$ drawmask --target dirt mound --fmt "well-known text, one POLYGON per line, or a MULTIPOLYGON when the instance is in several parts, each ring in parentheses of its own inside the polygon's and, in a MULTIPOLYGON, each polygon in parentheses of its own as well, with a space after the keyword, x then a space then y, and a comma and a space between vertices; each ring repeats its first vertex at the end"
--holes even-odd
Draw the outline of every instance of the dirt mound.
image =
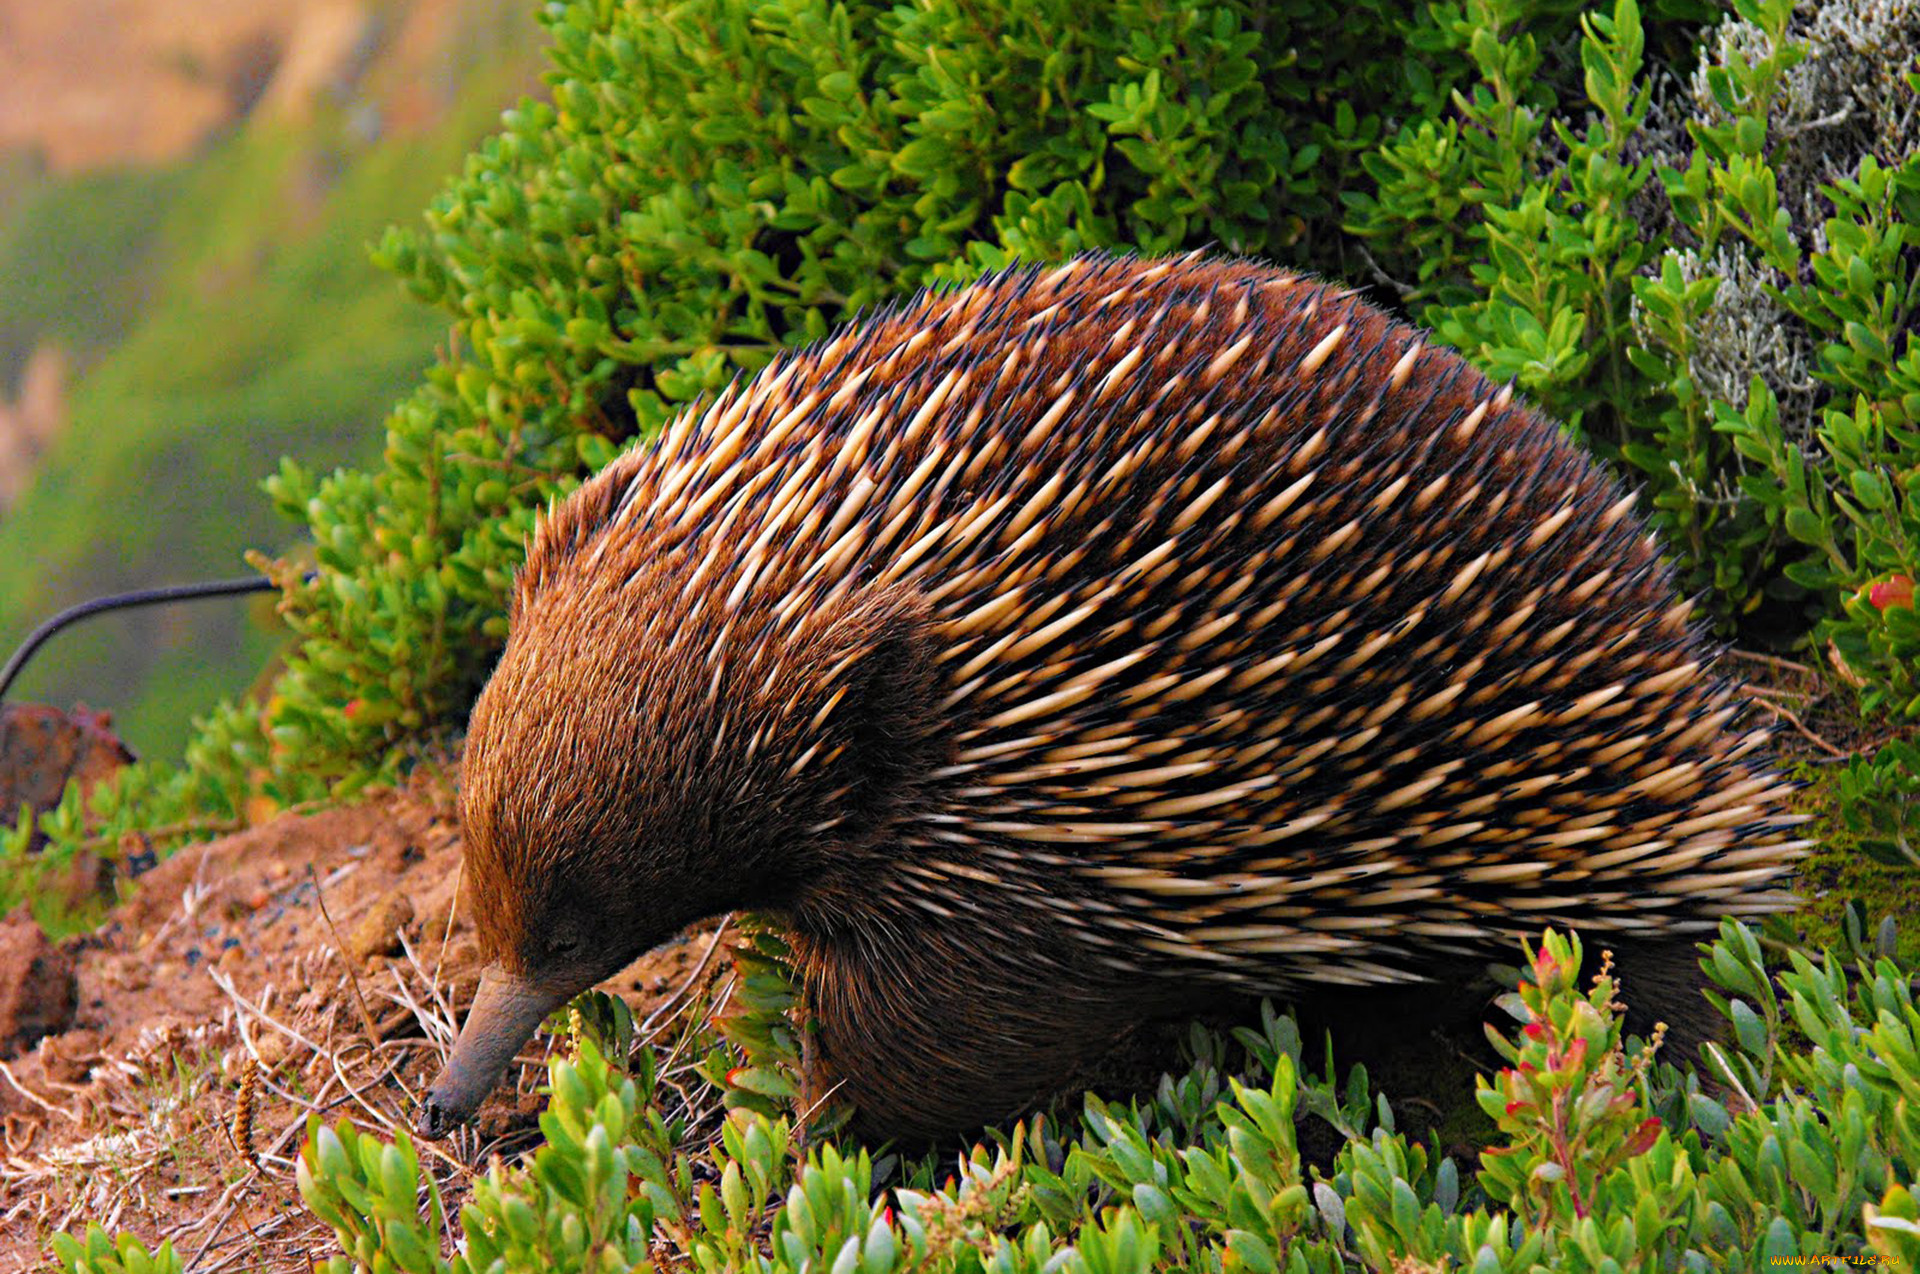
POLYGON ((77 706, 69 713, 45 704, 0 704, 0 809, 14 815, 23 804, 41 812, 57 806, 69 782, 78 782, 84 792, 135 758, 112 732, 110 715, 77 706))
MULTIPOLYGON (((447 787, 426 780, 349 807, 278 819, 243 833, 181 851, 141 878, 101 930, 63 943, 57 955, 72 962, 79 1007, 70 1027, 0 1066, 0 1271, 44 1267, 46 1240, 90 1221, 174 1244, 190 1270, 305 1270, 333 1241, 299 1202, 293 1167, 309 1111, 390 1134, 413 1120, 418 1096, 448 1048, 477 981, 477 950, 458 905, 460 843, 447 787), (256 1067, 258 1096, 248 1127, 235 1126, 243 1080, 256 1067)), ((511 1156, 536 1142, 541 1064, 554 1039, 543 1034, 523 1054, 518 1085, 495 1096, 473 1129, 422 1152, 456 1205, 467 1178, 497 1153, 511 1156)), ((611 983, 642 1018, 701 1000, 719 967, 720 930, 710 924, 651 954, 611 983)))
POLYGON ((48 1036, 70 1028, 78 1002, 72 954, 53 948, 41 928, 23 912, 0 922, 0 1057, 10 1057, 48 1036))

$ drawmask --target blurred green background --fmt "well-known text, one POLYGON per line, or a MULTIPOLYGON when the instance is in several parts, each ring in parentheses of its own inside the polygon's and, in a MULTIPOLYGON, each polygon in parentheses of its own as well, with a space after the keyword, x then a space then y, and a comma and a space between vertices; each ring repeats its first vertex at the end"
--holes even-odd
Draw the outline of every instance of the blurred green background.
MULTIPOLYGON (((285 551, 294 535, 257 489, 284 454, 321 468, 376 461, 385 410, 415 383, 448 332, 441 318, 368 261, 367 247, 389 223, 413 220, 506 107, 537 84, 540 41, 529 5, 493 0, 326 0, 261 7, 253 21, 227 0, 142 0, 143 19, 111 54, 46 29, 0 56, 17 89, 32 74, 106 102, 129 126, 105 140, 76 132, 85 112, 53 101, 37 124, 32 99, 0 100, 0 657, 58 608, 112 591, 246 574, 245 550, 285 551), (197 22, 217 10, 226 27, 213 33, 197 22)), ((255 684, 283 635, 267 595, 151 608, 88 620, 44 647, 8 698, 111 710, 121 735, 142 757, 177 759, 192 715, 255 684)), ((26 8, 5 0, 0 20, 25 21, 26 8)))

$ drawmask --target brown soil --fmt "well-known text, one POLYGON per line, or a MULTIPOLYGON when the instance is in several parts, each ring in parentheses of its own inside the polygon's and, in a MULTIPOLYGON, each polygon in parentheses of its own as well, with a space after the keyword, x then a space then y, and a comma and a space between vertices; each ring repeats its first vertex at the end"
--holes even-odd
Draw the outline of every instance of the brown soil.
MULTIPOLYGON (((478 977, 475 945, 456 900, 460 846, 446 788, 424 781, 349 807, 281 817, 245 832, 181 851, 139 879, 102 929, 61 945, 78 975, 79 1008, 73 1027, 0 1066, 0 1271, 43 1268, 48 1238, 94 1220, 157 1244, 170 1238, 190 1270, 304 1270, 334 1242, 299 1201, 293 1168, 310 1110, 389 1136, 412 1123, 419 1093, 444 1055, 478 977), (259 1066, 258 1096, 249 1131, 235 1128, 243 1079, 259 1066)), ((421 1150, 455 1210, 471 1173, 536 1143, 542 1061, 556 1041, 543 1033, 523 1055, 518 1084, 495 1095, 473 1129, 421 1150)), ((640 1019, 671 1003, 697 1002, 721 966, 717 927, 710 924, 649 955, 604 988, 622 994, 640 1019)))

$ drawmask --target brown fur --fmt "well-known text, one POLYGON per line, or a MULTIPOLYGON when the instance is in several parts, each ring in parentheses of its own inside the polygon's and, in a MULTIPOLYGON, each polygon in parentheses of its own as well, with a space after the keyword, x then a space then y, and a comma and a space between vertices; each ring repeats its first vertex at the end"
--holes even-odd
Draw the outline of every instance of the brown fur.
POLYGON ((1072 1076, 1142 1017, 1185 1012, 1206 996, 1443 979, 1549 924, 1670 940, 1787 903, 1773 886, 1798 849, 1760 730, 1740 726, 1741 706, 1622 489, 1535 411, 1354 296, 1247 261, 1173 261, 1091 259, 922 297, 775 364, 613 464, 549 514, 529 547, 506 652, 471 721, 463 797, 477 924, 492 959, 532 984, 560 989, 622 964, 692 920, 733 908, 770 910, 791 925, 827 1058, 872 1130, 935 1134, 1012 1113, 1072 1076))

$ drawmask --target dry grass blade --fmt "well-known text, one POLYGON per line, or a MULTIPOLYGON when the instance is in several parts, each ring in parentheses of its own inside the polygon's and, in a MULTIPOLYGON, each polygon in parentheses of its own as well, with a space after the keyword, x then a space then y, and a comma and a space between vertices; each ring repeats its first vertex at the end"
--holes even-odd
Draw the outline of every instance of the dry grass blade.
POLYGON ((436 1047, 440 1061, 444 1062, 458 1030, 454 1011, 441 986, 441 964, 437 962, 431 974, 422 968, 411 943, 402 932, 400 939, 403 954, 407 963, 428 993, 428 997, 437 1009, 437 1013, 429 1013, 410 992, 396 968, 393 975, 401 994, 397 1002, 411 1010, 426 1039, 436 1047))
POLYGON ((239 992, 218 968, 208 968, 208 976, 236 1006, 259 1022, 270 1027, 314 1053, 320 1054, 326 1051, 299 1031, 277 1020, 239 992))
POLYGON ((1750 650, 1735 648, 1729 652, 1741 659, 1749 660, 1782 670, 1812 676, 1815 670, 1805 664, 1781 657, 1750 650))
POLYGON ((654 1009, 635 1031, 636 1038, 646 1037, 656 1020, 675 1011, 694 986, 699 982, 732 922, 733 913, 729 912, 721 918, 696 964, 673 994, 654 1009))
POLYGON ((69 1121, 77 1124, 81 1121, 73 1112, 63 1107, 55 1106, 23 1085, 4 1061, 0 1061, 0 1073, 11 1087, 30 1102, 44 1110, 61 1116, 69 1121))
MULTIPOLYGON (((284 887, 246 885, 274 902, 239 914, 220 864, 196 864, 178 877, 188 896, 154 916, 172 922, 169 950, 142 944, 136 957, 149 973, 166 968, 199 980, 205 1002, 181 1025, 166 1024, 90 1059, 85 1083, 71 1083, 14 1066, 0 1075, 0 1089, 15 1108, 0 1130, 0 1229, 71 1230, 96 1220, 174 1245, 189 1270, 304 1271, 334 1246, 330 1232, 300 1206, 292 1182, 311 1120, 347 1120, 381 1139, 394 1139, 411 1122, 423 1080, 451 1047, 475 972, 451 917, 438 938, 421 941, 402 928, 392 958, 349 968, 336 919, 351 929, 369 894, 389 887, 381 874, 391 849, 329 870, 327 862, 295 865, 284 887), (300 944, 276 946, 273 965, 215 959, 182 968, 180 954, 249 915, 302 928, 300 944), (363 874, 345 887, 329 888, 357 867, 363 874)), ((657 953, 652 971, 633 971, 644 1042, 658 1050, 661 1103, 698 1146, 721 1126, 719 1097, 695 1077, 729 924, 705 925, 657 953)), ((557 1037, 542 1032, 520 1058, 518 1106, 495 1107, 492 1124, 443 1143, 416 1142, 420 1165, 454 1215, 491 1155, 511 1162, 543 1139, 525 1094, 544 1080, 557 1037)))
POLYGON ((354 969, 352 956, 342 941, 325 902, 324 887, 319 881, 313 867, 309 863, 307 871, 308 878, 314 883, 316 903, 333 939, 334 945, 341 958, 365 1032, 369 1047, 376 1045, 378 1038, 354 969))
POLYGON ((1756 697, 1757 705, 1788 723, 1801 735, 1830 757, 1847 760, 1851 754, 1833 744, 1813 731, 1794 711, 1767 698, 1756 697))

